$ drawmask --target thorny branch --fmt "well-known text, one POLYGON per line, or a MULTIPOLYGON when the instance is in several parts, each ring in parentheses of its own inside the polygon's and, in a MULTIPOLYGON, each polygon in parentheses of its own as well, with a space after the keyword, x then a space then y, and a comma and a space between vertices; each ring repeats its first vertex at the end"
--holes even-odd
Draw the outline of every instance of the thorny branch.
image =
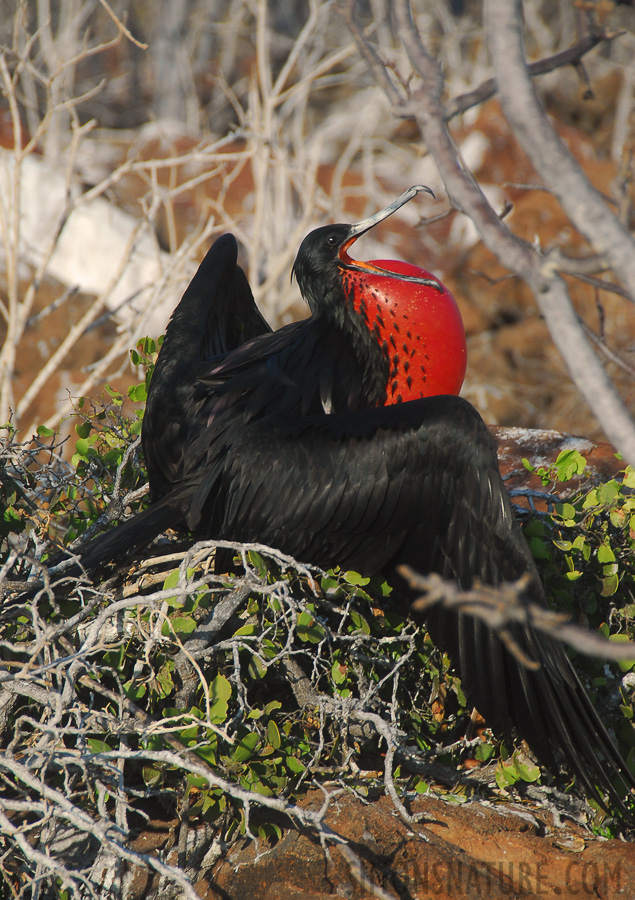
MULTIPOLYGON (((198 665, 196 689, 208 695, 207 716, 200 720, 188 713, 195 691, 180 713, 167 718, 150 714, 129 697, 134 685, 109 687, 102 677, 104 656, 123 644, 139 641, 138 657, 154 670, 168 647, 179 648, 174 663, 208 647, 217 658, 235 652, 253 654, 267 670, 290 653, 312 671, 312 684, 323 678, 330 665, 329 643, 338 642, 338 634, 327 631, 316 658, 313 646, 303 650, 292 637, 300 613, 306 610, 306 601, 294 595, 292 583, 282 578, 270 585, 252 568, 250 554, 257 550, 285 568, 293 561, 262 546, 204 542, 180 554, 179 582, 173 587, 125 598, 109 592, 101 610, 94 601, 61 626, 46 624, 38 604, 16 606, 3 612, 4 630, 28 611, 30 637, 2 668, 0 702, 13 704, 13 716, 1 718, 7 748, 0 762, 0 776, 4 783, 0 829, 9 842, 4 865, 17 886, 37 870, 60 879, 67 889, 96 891, 102 855, 109 852, 128 865, 152 869, 167 883, 178 884, 187 894, 188 872, 160 861, 160 857, 129 851, 130 830, 108 818, 98 799, 105 788, 131 812, 143 813, 143 798, 150 800, 155 792, 129 775, 141 765, 198 777, 242 807, 247 824, 257 808, 278 812, 314 831, 326 845, 337 845, 350 867, 352 876, 382 900, 391 897, 372 878, 352 847, 325 822, 331 795, 327 790, 323 806, 315 812, 290 800, 250 791, 185 745, 181 735, 184 728, 200 725, 234 747, 250 705, 222 727, 210 717, 210 681, 198 665), (171 623, 169 609, 206 589, 225 597, 217 603, 202 630, 183 642, 173 629, 157 631, 153 623, 171 623), (237 633, 221 639, 231 616, 259 594, 277 614, 252 638, 237 633), (205 563, 219 546, 236 549, 244 560, 246 572, 242 578, 232 578, 234 590, 227 590, 228 577, 210 575, 205 563), (56 834, 69 827, 79 863, 72 867, 57 846, 56 834), (263 643, 283 625, 292 632, 276 656, 262 654, 263 643), (91 747, 85 736, 96 732, 111 735, 116 747, 91 747), (77 776, 98 802, 95 810, 82 799, 86 794, 77 781, 77 776), (63 774, 63 788, 48 785, 48 772, 63 774), (194 574, 188 564, 196 558, 205 571, 194 574), (117 780, 116 767, 123 764, 124 781, 117 780), (33 743, 33 752, 24 756, 24 742, 33 743), (21 713, 15 705, 20 699, 29 701, 21 713), (135 741, 136 749, 121 742, 124 736, 135 741), (42 840, 46 829, 48 854, 42 852, 42 840), (153 749, 158 738, 165 742, 165 749, 153 749), (17 859, 24 874, 18 877, 17 859)), ((338 721, 338 729, 361 720, 371 723, 387 741, 391 760, 398 745, 397 730, 371 709, 380 709, 386 702, 379 697, 382 680, 396 678, 410 656, 405 652, 375 688, 355 703, 325 697, 322 745, 328 753, 330 722, 338 721)), ((294 577, 308 577, 314 591, 317 571, 293 564, 294 577)), ((389 763, 386 770, 386 787, 401 808, 389 763)), ((236 697, 240 705, 254 702, 245 684, 236 697)), ((141 684, 150 684, 152 675, 140 673, 141 684)), ((52 592, 60 592, 60 585, 52 583, 52 592)), ((411 642, 410 635, 394 640, 411 642)))
MULTIPOLYGON (((619 33, 609 33, 603 31, 584 34, 575 44, 567 49, 528 64, 527 68, 530 76, 535 77, 545 74, 568 65, 576 65, 588 52, 604 42, 613 40, 619 37, 619 33)), ((449 121, 456 116, 481 103, 493 96, 497 93, 497 84, 495 78, 489 78, 472 91, 465 93, 454 98, 445 104, 445 120, 449 121)))
MULTIPOLYGON (((479 586, 467 591, 461 590, 456 583, 443 579, 437 575, 421 576, 405 566, 402 573, 412 587, 423 592, 422 596, 413 603, 413 609, 423 612, 438 604, 479 618, 489 626, 504 633, 507 625, 515 623, 524 624, 566 643, 583 654, 616 661, 635 660, 635 644, 616 644, 601 636, 570 622, 567 616, 547 609, 534 603, 527 604, 522 597, 529 581, 526 575, 517 582, 504 584, 498 587, 479 586)), ((524 665, 535 666, 510 639, 509 647, 524 665)))
MULTIPOLYGON (((531 77, 537 77, 567 66, 578 64, 586 54, 603 42, 615 40, 621 33, 610 33, 604 30, 589 30, 571 47, 528 64, 528 72, 531 77)), ((360 53, 392 101, 398 106, 401 98, 378 55, 372 52, 369 42, 359 26, 356 14, 357 0, 340 0, 338 8, 350 29, 360 53)), ((497 84, 495 78, 488 78, 474 89, 454 97, 444 104, 443 113, 446 122, 489 99, 497 93, 497 84)))
MULTIPOLYGON (((216 722, 213 672, 227 671, 220 663, 236 654, 258 661, 263 677, 282 663, 297 672, 299 715, 320 709, 319 739, 311 765, 328 766, 335 733, 370 737, 374 732, 385 746, 384 787, 400 816, 412 827, 416 823, 406 810, 393 772, 396 756, 412 771, 430 761, 430 752, 419 754, 410 746, 400 694, 402 674, 416 661, 416 629, 379 638, 345 627, 351 611, 320 595, 319 571, 298 565, 289 558, 261 546, 208 541, 167 557, 169 571, 178 562, 178 582, 158 590, 144 590, 140 578, 137 592, 124 598, 122 588, 110 587, 81 607, 75 616, 59 624, 48 624, 38 602, 5 609, 0 627, 8 635, 20 616, 29 615, 19 646, 0 635, 0 647, 8 651, 0 680, 0 720, 6 749, 0 761, 0 775, 4 788, 0 805, 0 831, 5 841, 5 867, 16 886, 42 868, 70 889, 95 891, 103 854, 113 853, 125 871, 138 866, 155 872, 164 882, 186 890, 188 871, 153 855, 130 851, 130 815, 144 816, 144 805, 159 793, 173 803, 180 777, 194 776, 242 810, 248 834, 258 810, 278 813, 314 831, 326 846, 336 846, 349 864, 351 875, 379 898, 389 898, 348 843, 325 821, 334 792, 325 790, 323 806, 316 811, 296 804, 291 795, 272 796, 244 788, 224 766, 196 753, 205 730, 230 750, 240 746, 243 724, 257 708, 253 688, 242 679, 234 714, 216 722), (376 680, 360 680, 357 699, 324 692, 323 686, 338 647, 369 660, 371 643, 378 670, 376 680), (194 682, 169 717, 146 711, 133 696, 142 696, 163 678, 160 660, 174 658, 175 670, 194 682), (172 612, 204 592, 218 598, 190 637, 180 638, 172 612), (105 659, 123 645, 136 645, 138 664, 130 682, 109 682, 105 659), (245 575, 219 577, 210 572, 208 562, 218 547, 234 549, 244 559, 245 575), (255 552, 266 555, 281 571, 272 583, 254 568, 255 552), (320 630, 311 642, 301 641, 301 615, 308 615, 320 630), (159 789, 134 777, 143 765, 145 771, 163 772, 159 789), (261 598, 259 620, 253 633, 238 625, 249 621, 255 598, 261 598), (106 789, 117 802, 110 814, 100 798, 106 789), (188 746, 184 734, 199 729, 199 743, 188 746), (64 846, 73 848, 73 866, 66 860, 64 846), (97 747, 88 737, 95 733, 104 735, 97 747), (189 711, 195 704, 204 712, 201 719, 189 711), (376 648, 400 648, 384 657, 376 648), (127 815, 111 818, 122 803, 127 815), (277 653, 265 649, 275 639, 277 653), (201 694, 208 699, 202 706, 195 698, 201 694), (192 667, 192 675, 185 674, 185 661, 192 667)), ((545 610, 524 607, 518 598, 523 585, 465 592, 432 576, 423 580, 410 572, 412 584, 429 592, 425 604, 442 602, 484 619, 489 625, 503 630, 509 622, 526 622, 584 651, 619 658, 635 658, 635 654, 596 639, 545 610)), ((216 829, 199 826, 198 839, 210 842, 216 829)), ((53 581, 50 591, 74 596, 53 581)), ((300 778, 311 785, 310 768, 300 778)))
POLYGON ((510 125, 545 183, 555 194, 577 229, 608 262, 635 301, 635 243, 627 230, 590 184, 584 172, 556 133, 548 118, 531 82, 525 60, 523 41, 521 0, 486 0, 485 7, 487 33, 489 37, 490 52, 503 108, 510 125))

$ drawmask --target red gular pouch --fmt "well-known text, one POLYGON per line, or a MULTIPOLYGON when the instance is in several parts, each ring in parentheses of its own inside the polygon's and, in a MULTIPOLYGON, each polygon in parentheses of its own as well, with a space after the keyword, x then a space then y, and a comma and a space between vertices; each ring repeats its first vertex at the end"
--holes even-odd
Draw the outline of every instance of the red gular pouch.
POLYGON ((467 353, 465 332, 459 308, 452 294, 432 274, 413 264, 395 260, 372 260, 365 262, 351 259, 345 252, 340 257, 344 265, 342 273, 345 291, 357 312, 365 321, 389 359, 390 367, 386 404, 445 394, 459 394, 466 372, 467 353))

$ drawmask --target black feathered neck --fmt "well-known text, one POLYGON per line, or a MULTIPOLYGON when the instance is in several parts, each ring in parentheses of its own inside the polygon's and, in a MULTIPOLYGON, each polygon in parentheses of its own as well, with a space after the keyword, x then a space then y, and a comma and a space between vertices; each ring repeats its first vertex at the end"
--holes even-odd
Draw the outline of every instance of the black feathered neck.
POLYGON ((343 276, 344 270, 340 252, 350 239, 353 227, 345 224, 335 224, 318 228, 305 237, 298 252, 291 274, 296 277, 301 294, 309 306, 316 326, 336 329, 346 337, 363 373, 362 378, 367 401, 371 405, 382 405, 386 399, 390 365, 386 354, 370 330, 367 322, 356 310, 346 288, 343 276))
POLYGON ((339 324, 343 312, 344 302, 339 251, 348 239, 350 234, 350 226, 342 224, 324 226, 313 231, 303 239, 292 270, 292 277, 295 276, 301 293, 309 307, 313 316, 319 317, 324 316, 339 324))

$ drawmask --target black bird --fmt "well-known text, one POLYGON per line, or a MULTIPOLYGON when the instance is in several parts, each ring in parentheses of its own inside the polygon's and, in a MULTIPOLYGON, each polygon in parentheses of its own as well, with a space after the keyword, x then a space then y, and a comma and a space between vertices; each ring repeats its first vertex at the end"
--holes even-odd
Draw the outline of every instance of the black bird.
MULTIPOLYGON (((150 386, 142 436, 151 489, 151 506, 126 523, 86 544, 79 553, 86 569, 142 546, 168 527, 185 529, 197 536, 269 544, 305 563, 350 568, 369 575, 381 570, 390 578, 403 563, 422 573, 437 572, 469 589, 476 581, 492 586, 529 574, 525 602, 545 603, 543 588, 500 477, 495 447, 483 419, 467 401, 442 390, 458 392, 464 371, 464 337, 448 302, 441 310, 450 340, 439 347, 427 343, 420 307, 446 296, 442 285, 422 270, 397 264, 352 261, 347 252, 354 240, 423 189, 416 186, 378 214, 356 225, 327 225, 307 235, 292 268, 312 316, 272 333, 256 308, 247 280, 237 263, 236 239, 226 234, 214 243, 170 320, 150 386)), ((589 794, 602 801, 598 787, 621 808, 620 794, 635 786, 635 780, 608 735, 559 642, 518 624, 509 627, 515 642, 539 668, 524 667, 493 630, 473 617, 435 608, 426 621, 433 639, 451 655, 467 694, 492 727, 508 735, 514 726, 548 768, 558 772, 562 756, 589 794)))

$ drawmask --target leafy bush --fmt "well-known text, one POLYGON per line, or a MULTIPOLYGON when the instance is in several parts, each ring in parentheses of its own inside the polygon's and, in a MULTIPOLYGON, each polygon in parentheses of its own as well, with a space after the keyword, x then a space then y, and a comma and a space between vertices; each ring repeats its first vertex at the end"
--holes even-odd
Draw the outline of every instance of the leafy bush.
MULTIPOLYGON (((266 548, 209 541, 190 546, 172 540, 151 560, 109 566, 101 583, 82 583, 53 568, 41 588, 27 599, 16 593, 0 619, 6 701, 0 721, 6 751, 0 763, 5 788, 4 817, 30 834, 29 842, 5 838, 4 876, 18 893, 50 859, 47 877, 59 894, 89 882, 108 855, 152 869, 178 884, 182 870, 130 852, 129 839, 157 809, 203 829, 209 840, 225 842, 238 832, 275 842, 290 819, 305 822, 307 813, 297 804, 310 788, 353 790, 366 796, 385 788, 395 798, 429 790, 426 760, 475 767, 498 759, 496 781, 500 790, 540 780, 540 769, 516 749, 502 746, 480 721, 471 725, 465 697, 448 659, 433 646, 423 628, 410 619, 385 582, 338 570, 323 573, 266 548), (217 547, 234 553, 234 573, 215 574, 211 563, 217 547)), ((4 577, 37 572, 51 538, 65 544, 144 503, 145 472, 137 451, 142 409, 158 345, 146 339, 133 354, 133 362, 146 368, 147 377, 124 397, 109 389, 105 406, 77 402, 74 453, 64 456, 55 436, 43 430, 30 448, 8 442, 3 458, 1 551, 4 577)), ((634 637, 635 472, 627 467, 623 479, 568 491, 570 477, 585 477, 585 460, 577 454, 559 457, 553 468, 539 470, 545 486, 568 494, 548 515, 534 516, 525 528, 550 594, 557 606, 615 641, 634 637)), ((631 664, 609 667, 599 659, 576 659, 624 752, 633 758, 631 664)), ((470 789, 448 774, 447 781, 458 801, 470 789)), ((606 828, 603 814, 597 812, 595 828, 606 828)), ((320 831, 320 817, 310 821, 320 831)))
MULTIPOLYGON (((550 515, 532 520, 524 529, 540 568, 548 596, 556 607, 567 612, 572 619, 614 642, 635 641, 635 469, 627 465, 620 476, 598 484, 589 481, 586 461, 576 450, 562 452, 552 467, 537 469, 544 486, 568 495, 564 501, 556 502, 550 515), (577 482, 574 488, 568 486, 577 475, 577 482)), ((635 770, 635 738, 632 726, 635 706, 635 663, 631 661, 610 665, 601 659, 573 654, 578 670, 585 674, 590 692, 598 708, 607 712, 607 719, 613 726, 621 752, 631 767, 635 770)))

